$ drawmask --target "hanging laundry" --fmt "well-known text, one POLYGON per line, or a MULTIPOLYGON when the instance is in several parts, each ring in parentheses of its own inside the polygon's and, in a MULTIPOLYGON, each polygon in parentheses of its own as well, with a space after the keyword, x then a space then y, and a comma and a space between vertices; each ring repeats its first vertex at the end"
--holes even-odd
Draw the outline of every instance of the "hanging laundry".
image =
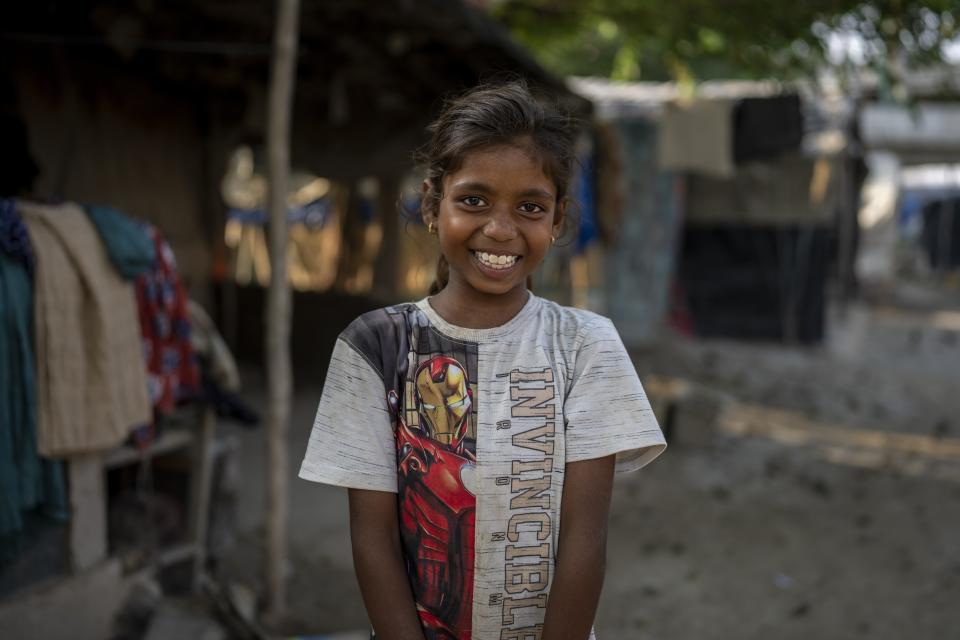
POLYGON ((745 162, 769 159, 785 152, 799 151, 803 138, 803 117, 800 97, 794 94, 764 97, 754 97, 741 99, 735 107, 733 119, 734 125, 733 158, 738 165, 745 162))
POLYGON ((661 168, 685 171, 721 178, 732 177, 736 166, 747 162, 771 159, 783 153, 799 151, 803 138, 803 118, 801 100, 796 94, 734 99, 713 98, 668 104, 662 117, 659 155, 661 168))
POLYGON ((161 414, 171 412, 179 403, 196 398, 202 390, 197 360, 191 345, 191 328, 186 293, 179 277, 173 252, 159 230, 151 225, 145 225, 154 247, 156 259, 151 269, 137 277, 135 281, 136 298, 141 329, 144 358, 146 362, 149 397, 155 411, 161 414))
POLYGON ((125 279, 132 280, 153 267, 156 259, 156 251, 153 240, 143 223, 128 217, 112 208, 99 205, 84 205, 87 213, 104 243, 108 256, 115 267, 125 279))
POLYGON ((665 108, 660 125, 660 134, 657 148, 660 168, 665 170, 688 171, 719 177, 731 177, 735 171, 733 152, 733 113, 736 103, 725 98, 668 104, 665 108))
POLYGON ((50 457, 61 457, 111 448, 122 443, 132 428, 150 422, 151 412, 133 287, 122 279, 110 262, 90 220, 78 205, 67 203, 56 207, 20 201, 18 208, 28 229, 36 260, 34 301, 38 447, 41 454, 50 457))
POLYGON ((15 200, 4 198, 0 201, 0 250, 10 258, 21 263, 26 270, 28 275, 32 279, 35 260, 27 230, 16 210, 15 200))
MULTIPOLYGON (((112 264, 123 277, 134 280, 150 399, 156 413, 170 413, 179 402, 197 397, 201 386, 195 357, 191 344, 191 327, 186 305, 187 299, 177 272, 174 254, 158 229, 152 225, 133 219, 110 207, 86 204, 86 212, 100 235, 112 264)), ((140 443, 145 434, 138 436, 140 443)))
MULTIPOLYGON (((23 525, 23 512, 40 507, 45 515, 60 520, 66 519, 68 512, 64 476, 61 463, 40 459, 37 450, 32 318, 32 287, 28 266, 32 270, 33 258, 28 235, 12 200, 2 199, 0 203, 0 317, 0 541, 0 548, 12 552, 17 547, 4 537, 19 531, 23 525)), ((0 553, 0 561, 4 560, 5 553, 0 553)))

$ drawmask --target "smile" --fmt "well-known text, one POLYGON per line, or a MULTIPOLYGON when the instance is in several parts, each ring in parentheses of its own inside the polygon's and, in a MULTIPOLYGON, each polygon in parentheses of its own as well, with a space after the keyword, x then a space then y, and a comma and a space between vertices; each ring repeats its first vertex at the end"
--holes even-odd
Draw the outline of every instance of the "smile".
POLYGON ((480 263, 489 268, 499 270, 505 270, 515 265, 518 261, 522 259, 521 256, 513 255, 501 255, 479 251, 470 251, 480 263))

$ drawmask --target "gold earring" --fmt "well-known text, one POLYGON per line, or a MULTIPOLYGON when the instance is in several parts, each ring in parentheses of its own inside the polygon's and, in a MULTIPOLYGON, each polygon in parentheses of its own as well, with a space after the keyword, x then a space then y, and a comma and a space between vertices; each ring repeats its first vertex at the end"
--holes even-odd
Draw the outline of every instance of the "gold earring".
POLYGON ((433 236, 436 232, 435 227, 433 222, 429 222, 427 227, 428 233, 433 236))
POLYGON ((552 235, 551 236, 551 246, 553 246, 554 245, 556 241, 556 237, 552 235))

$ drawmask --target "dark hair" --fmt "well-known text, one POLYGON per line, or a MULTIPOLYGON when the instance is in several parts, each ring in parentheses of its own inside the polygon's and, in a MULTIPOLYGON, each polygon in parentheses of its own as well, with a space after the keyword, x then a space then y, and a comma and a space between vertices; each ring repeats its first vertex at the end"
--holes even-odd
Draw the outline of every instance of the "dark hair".
MULTIPOLYGON (((531 147, 542 163, 545 174, 555 185, 558 203, 566 199, 575 157, 576 122, 545 100, 538 100, 523 80, 513 80, 508 82, 481 85, 448 101, 437 118, 428 128, 432 139, 418 154, 418 160, 425 167, 427 186, 422 198, 421 209, 436 216, 442 196, 443 179, 448 174, 459 170, 467 154, 478 149, 505 144, 520 144, 531 147)), ((436 279, 429 290, 434 295, 446 286, 450 269, 442 254, 438 262, 436 279)))

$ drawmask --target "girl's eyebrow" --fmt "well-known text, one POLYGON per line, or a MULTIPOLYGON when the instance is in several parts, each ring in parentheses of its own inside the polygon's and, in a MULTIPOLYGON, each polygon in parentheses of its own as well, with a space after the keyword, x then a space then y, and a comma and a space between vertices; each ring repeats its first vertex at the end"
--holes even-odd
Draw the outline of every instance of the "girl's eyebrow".
POLYGON ((523 191, 519 194, 517 194, 521 197, 537 197, 541 198, 548 199, 554 198, 554 194, 550 192, 543 189, 537 188, 532 188, 523 191))
POLYGON ((490 187, 484 183, 477 181, 466 181, 464 182, 457 182, 452 185, 453 190, 454 189, 489 192, 493 190, 490 187))
MULTIPOLYGON (((460 190, 479 191, 489 193, 493 191, 491 187, 479 181, 465 181, 452 184, 452 189, 460 190)), ((523 191, 516 195, 520 197, 537 197, 547 199, 554 198, 554 194, 544 189, 534 187, 523 191)))

